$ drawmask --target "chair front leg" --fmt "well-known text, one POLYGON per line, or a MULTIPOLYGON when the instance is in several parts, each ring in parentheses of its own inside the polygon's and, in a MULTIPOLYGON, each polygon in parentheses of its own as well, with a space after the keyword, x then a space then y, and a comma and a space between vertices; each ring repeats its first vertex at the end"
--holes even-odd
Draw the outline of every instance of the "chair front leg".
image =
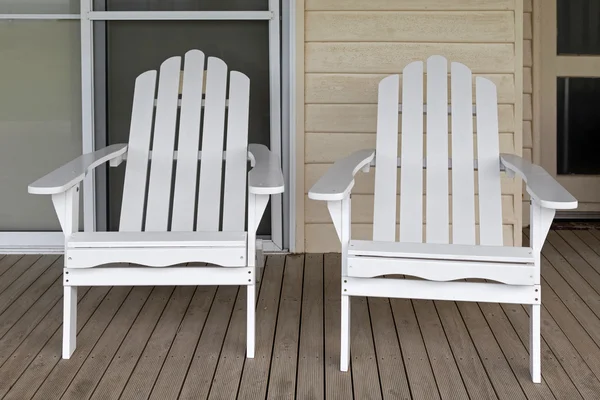
POLYGON ((351 297, 346 292, 344 288, 345 279, 348 275, 348 249, 351 232, 351 200, 349 196, 340 201, 332 201, 328 202, 328 208, 339 238, 341 242, 342 251, 341 262, 341 326, 340 333, 341 337, 340 348, 340 371, 348 371, 350 360, 350 332, 351 326, 350 322, 351 308, 351 297))
MULTIPOLYGON (((68 274, 63 276, 64 295, 63 302, 63 343, 62 358, 69 359, 75 350, 76 346, 77 318, 77 287, 70 285, 68 274)), ((68 239, 73 233, 78 231, 79 223, 79 184, 65 192, 53 195, 52 200, 65 237, 65 255, 67 254, 66 249, 66 243, 68 239)))
MULTIPOLYGON (((538 285, 538 296, 536 300, 541 298, 541 251, 555 215, 555 210, 541 207, 538 203, 532 200, 530 208, 530 246, 534 252, 535 278, 535 284, 538 285)), ((530 344, 529 348, 530 354, 530 370, 533 383, 541 383, 541 304, 531 304, 530 321, 530 344)))
POLYGON ((248 237, 247 248, 248 254, 247 259, 248 267, 252 267, 253 272, 247 286, 247 358, 254 358, 255 348, 255 335, 256 291, 256 282, 261 279, 257 277, 261 272, 263 255, 262 250, 262 241, 257 241, 256 236, 256 232, 270 198, 270 195, 259 195, 248 193, 248 219, 247 223, 248 237))

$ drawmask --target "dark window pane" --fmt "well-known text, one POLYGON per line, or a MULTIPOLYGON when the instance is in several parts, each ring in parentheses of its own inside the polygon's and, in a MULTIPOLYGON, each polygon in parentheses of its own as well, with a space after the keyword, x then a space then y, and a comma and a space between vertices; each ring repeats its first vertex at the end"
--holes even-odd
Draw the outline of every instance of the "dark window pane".
POLYGON ((600 174, 600 158, 598 154, 600 147, 600 78, 558 78, 557 131, 557 169, 559 174, 600 174))
POLYGON ((600 54, 600 0, 557 0, 557 11, 558 15, 557 20, 558 27, 557 44, 557 50, 558 54, 581 54, 596 55, 600 54))
MULTIPOLYGON (((267 21, 109 21, 107 25, 107 110, 108 144, 128 142, 135 78, 144 71, 158 69, 163 61, 172 56, 184 56, 189 49, 201 49, 208 57, 213 56, 221 58, 228 66, 229 70, 237 70, 249 76, 251 84, 250 93, 249 142, 270 145, 270 86, 269 63, 269 34, 267 21)), ((109 209, 109 229, 113 230, 117 229, 120 215, 124 168, 111 168, 108 175, 109 209)), ((259 234, 270 234, 270 211, 267 211, 259 228, 259 234)))
POLYGON ((107 11, 255 11, 268 10, 268 0, 106 0, 107 11))

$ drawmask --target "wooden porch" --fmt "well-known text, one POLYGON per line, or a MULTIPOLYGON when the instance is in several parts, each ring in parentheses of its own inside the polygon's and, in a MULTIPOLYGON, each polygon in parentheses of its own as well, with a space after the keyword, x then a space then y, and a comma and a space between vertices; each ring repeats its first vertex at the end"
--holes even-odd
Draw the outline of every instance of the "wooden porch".
POLYGON ((0 399, 205 399, 285 399, 382 399, 599 399, 600 388, 600 230, 552 230, 544 248, 543 273, 542 352, 543 384, 531 384, 528 362, 528 311, 523 306, 356 298, 352 304, 352 367, 348 373, 339 372, 339 254, 316 254, 268 257, 257 303, 257 344, 255 360, 245 359, 245 290, 234 287, 127 287, 80 289, 78 346, 72 360, 61 360, 61 259, 57 256, 7 255, 0 259, 0 399))

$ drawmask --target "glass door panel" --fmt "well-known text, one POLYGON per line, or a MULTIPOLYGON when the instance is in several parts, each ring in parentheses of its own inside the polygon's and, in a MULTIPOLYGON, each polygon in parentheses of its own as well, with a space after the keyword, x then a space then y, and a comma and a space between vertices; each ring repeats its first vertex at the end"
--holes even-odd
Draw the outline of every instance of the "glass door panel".
POLYGON ((0 231, 60 231, 60 227, 49 197, 28 194, 26 185, 81 154, 81 116, 80 27, 78 21, 14 21, 0 23, 0 77, 0 134, 0 231))

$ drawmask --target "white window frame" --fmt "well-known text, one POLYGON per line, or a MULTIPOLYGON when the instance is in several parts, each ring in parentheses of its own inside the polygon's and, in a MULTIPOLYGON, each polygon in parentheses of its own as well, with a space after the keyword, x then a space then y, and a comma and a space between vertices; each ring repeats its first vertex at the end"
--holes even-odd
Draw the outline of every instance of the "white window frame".
MULTIPOLYGON (((281 14, 279 0, 269 0, 269 11, 232 11, 214 12, 192 11, 159 12, 155 11, 126 12, 106 11, 92 11, 93 0, 81 0, 80 14, 0 14, 0 20, 67 20, 80 19, 81 23, 82 112, 82 149, 84 154, 95 151, 94 124, 94 43, 93 29, 94 21, 125 20, 269 20, 269 47, 271 114, 271 149, 281 157, 287 185, 285 194, 276 196, 271 200, 272 220, 272 232, 271 239, 265 241, 265 250, 274 252, 290 250, 294 252, 295 242, 295 144, 295 114, 294 83, 296 79, 294 58, 297 50, 295 44, 295 0, 284 0, 281 14), (279 15, 284 20, 284 30, 280 33, 281 21, 279 15), (284 76, 282 80, 282 65, 284 76), (284 229, 287 235, 284 239, 284 229)), ((11 253, 63 253, 62 232, 0 232, 0 252, 11 253)), ((94 231, 96 226, 96 191, 94 174, 90 174, 84 181, 83 199, 84 221, 84 231, 94 231)))

